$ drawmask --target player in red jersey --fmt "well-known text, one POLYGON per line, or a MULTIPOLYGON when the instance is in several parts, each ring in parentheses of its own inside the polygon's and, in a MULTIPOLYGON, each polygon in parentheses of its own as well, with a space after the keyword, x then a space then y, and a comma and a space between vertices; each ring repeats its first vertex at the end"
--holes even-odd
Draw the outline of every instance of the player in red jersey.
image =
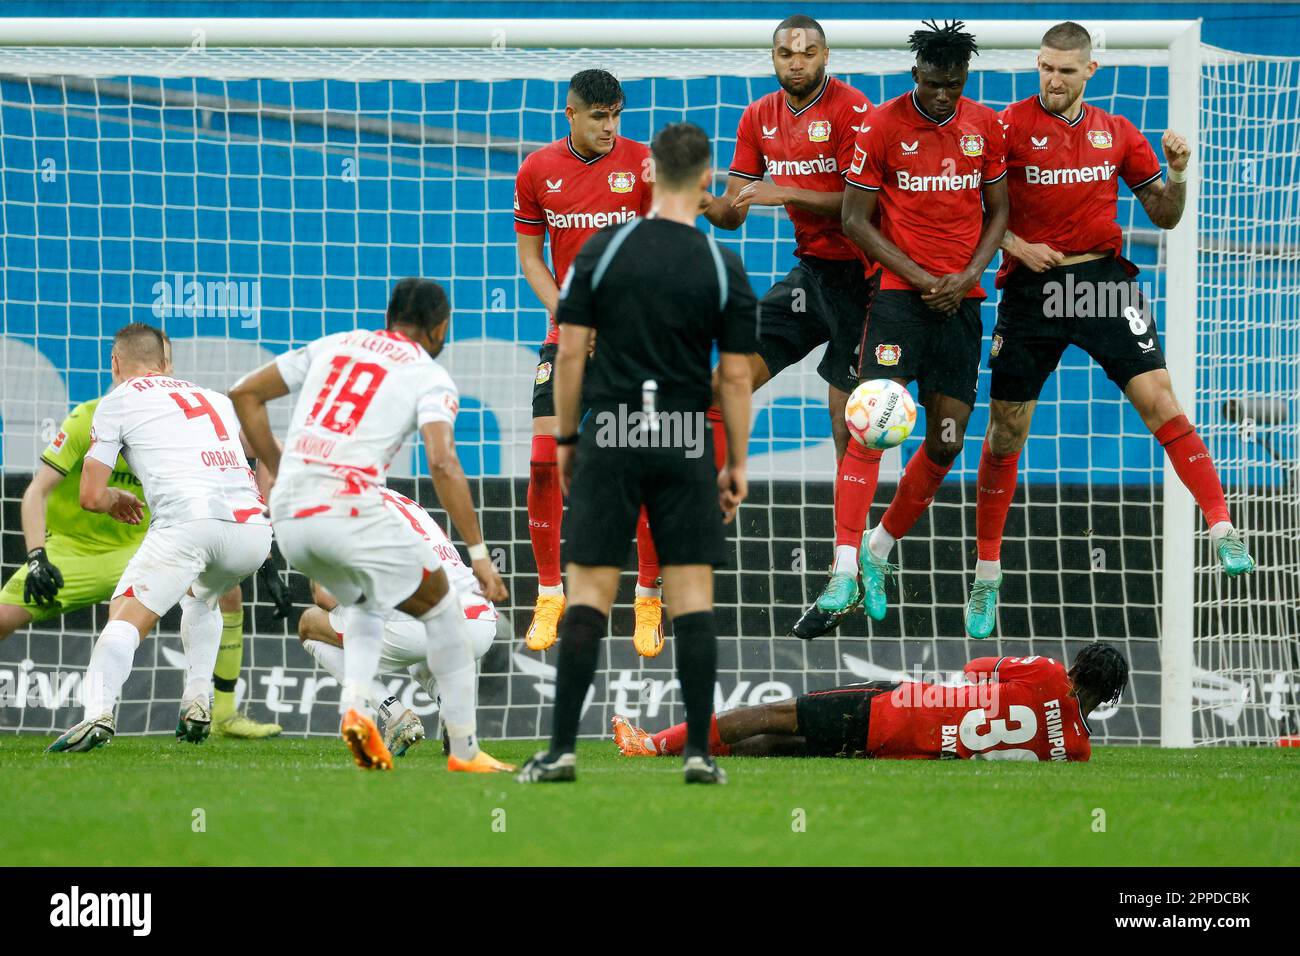
MULTIPOLYGON (((1082 648, 1070 668, 1047 657, 983 657, 972 660, 962 668, 968 683, 957 687, 928 683, 875 681, 809 693, 796 698, 727 712, 714 717, 710 746, 711 756, 752 756, 869 757, 879 759, 968 759, 1046 761, 1087 761, 1092 753, 1086 716, 1102 704, 1117 701, 1128 681, 1128 665, 1116 648, 1098 641, 1082 648)), ((614 719, 615 741, 626 756, 667 756, 681 751, 684 724, 651 736, 619 716, 614 719)))
POLYGON ((895 496, 878 525, 862 537, 859 560, 868 615, 882 621, 887 609, 884 579, 898 570, 888 560, 892 547, 925 511, 958 454, 975 401, 982 333, 978 307, 985 294, 978 282, 1005 233, 1008 214, 1003 132, 994 111, 962 96, 976 40, 957 22, 915 31, 908 40, 916 54, 915 89, 876 108, 858 137, 843 208, 844 232, 883 267, 880 292, 875 297, 862 342, 860 376, 864 379, 890 378, 905 385, 915 379, 926 414, 926 440, 908 462, 895 496), (871 222, 879 210, 879 229, 871 222))
MULTIPOLYGON (((703 214, 718 228, 737 229, 745 222, 750 206, 783 206, 795 228, 797 265, 768 291, 760 303, 759 352, 750 357, 755 390, 822 344, 828 345, 817 371, 828 384, 828 405, 838 465, 836 500, 836 570, 852 572, 833 577, 823 593, 794 626, 793 634, 810 639, 826 632, 861 601, 856 569, 856 550, 872 495, 862 474, 877 472, 881 453, 849 442, 843 414, 848 395, 857 384, 858 350, 876 279, 861 250, 843 234, 840 224, 845 175, 851 162, 855 137, 872 105, 858 90, 826 74, 829 51, 822 26, 813 18, 796 14, 779 23, 773 35, 772 59, 780 89, 748 105, 740 119, 725 194, 712 198, 703 214)), ((709 414, 714 419, 715 461, 720 469, 725 461, 725 434, 716 400, 709 414)))
POLYGON ((1089 353, 1126 396, 1164 448, 1178 476, 1201 507, 1222 566, 1230 576, 1250 572, 1255 566, 1231 520, 1217 472, 1206 448, 1175 397, 1150 309, 1134 279, 1139 270, 1121 256, 1122 237, 1117 218, 1118 180, 1123 179, 1158 228, 1174 229, 1182 215, 1190 150, 1185 138, 1168 129, 1161 139, 1170 177, 1162 181, 1160 162, 1147 140, 1130 121, 1083 102, 1087 81, 1097 72, 1087 29, 1068 21, 1046 32, 1038 57, 1040 93, 1010 106, 1000 115, 1007 134, 1011 211, 997 283, 1003 290, 990 356, 992 375, 989 425, 978 471, 977 523, 978 563, 966 614, 966 630, 974 638, 987 638, 995 627, 997 594, 1001 581, 1000 549, 1006 517, 1015 492, 1018 463, 1042 386, 1055 369, 1065 348, 1072 343, 1089 353))
MULTIPOLYGON (((532 399, 533 431, 527 500, 529 533, 540 582, 534 615, 526 634, 527 648, 540 651, 553 646, 565 601, 561 575, 560 548, 563 501, 556 467, 555 416, 552 377, 559 336, 555 318, 560 289, 576 255, 588 238, 601 228, 647 214, 651 203, 649 148, 617 134, 626 96, 618 80, 605 70, 579 71, 570 81, 565 110, 571 134, 528 155, 516 176, 514 214, 519 262, 525 278, 548 312, 548 333, 540 349, 532 399), (553 271, 543 259, 543 243, 549 234, 553 271)), ((655 657, 664 647, 658 561, 643 510, 637 527, 638 577, 634 607, 636 624, 633 640, 639 654, 655 657)))

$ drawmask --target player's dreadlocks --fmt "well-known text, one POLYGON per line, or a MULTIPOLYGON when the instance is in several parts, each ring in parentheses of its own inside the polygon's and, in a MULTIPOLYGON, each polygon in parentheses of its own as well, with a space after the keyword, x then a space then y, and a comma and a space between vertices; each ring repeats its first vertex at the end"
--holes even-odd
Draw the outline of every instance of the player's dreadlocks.
POLYGON ((910 49, 916 54, 918 61, 935 68, 946 71, 968 66, 972 54, 978 55, 978 48, 974 36, 964 30, 964 21, 945 21, 944 27, 939 27, 934 20, 922 21, 926 29, 914 31, 908 38, 910 49))
POLYGON ((1068 672, 1073 684, 1091 696, 1095 694, 1100 704, 1116 702, 1127 685, 1129 671, 1127 663, 1119 651, 1111 645, 1101 642, 1093 642, 1082 649, 1075 658, 1068 672))

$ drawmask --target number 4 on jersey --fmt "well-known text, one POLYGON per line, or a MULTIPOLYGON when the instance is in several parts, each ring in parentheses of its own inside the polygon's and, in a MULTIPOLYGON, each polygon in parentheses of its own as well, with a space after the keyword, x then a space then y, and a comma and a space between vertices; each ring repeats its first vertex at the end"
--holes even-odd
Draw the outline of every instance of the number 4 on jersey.
POLYGON ((170 392, 169 396, 183 412, 187 419, 206 417, 210 419, 218 440, 227 440, 229 436, 225 426, 220 417, 204 395, 197 392, 189 393, 194 400, 194 404, 190 405, 182 394, 177 392, 170 392))

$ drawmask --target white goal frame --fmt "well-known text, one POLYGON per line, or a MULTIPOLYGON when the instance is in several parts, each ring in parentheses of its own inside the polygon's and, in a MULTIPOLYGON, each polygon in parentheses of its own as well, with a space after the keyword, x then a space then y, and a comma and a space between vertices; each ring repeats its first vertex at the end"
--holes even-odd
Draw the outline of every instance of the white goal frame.
MULTIPOLYGON (((56 18, 5 18, 0 21, 0 56, 6 47, 45 48, 175 48, 179 51, 249 48, 398 48, 412 51, 456 48, 563 49, 633 48, 763 50, 770 48, 771 20, 595 19, 558 20, 526 19, 56 18)), ((1160 639, 1162 681, 1161 746, 1193 746, 1192 678, 1193 674, 1195 519, 1193 500, 1166 458, 1164 466, 1160 639)), ((1200 142, 1201 21, 1197 20, 1085 20, 1096 41, 1104 50, 1169 50, 1169 123, 1193 144, 1193 157, 1200 142)), ((1185 408, 1194 408, 1197 365, 1199 192, 1195 173, 1188 178, 1186 211, 1179 226, 1168 234, 1166 252, 1165 355, 1176 393, 1185 408)), ((918 26, 913 20, 826 20, 837 49, 905 50, 908 34, 918 26)), ((971 20, 967 24, 985 48, 1033 50, 1056 20, 971 20)), ((177 76, 227 76, 222 60, 187 57, 177 76)), ((363 58, 336 76, 341 79, 371 79, 363 58)))

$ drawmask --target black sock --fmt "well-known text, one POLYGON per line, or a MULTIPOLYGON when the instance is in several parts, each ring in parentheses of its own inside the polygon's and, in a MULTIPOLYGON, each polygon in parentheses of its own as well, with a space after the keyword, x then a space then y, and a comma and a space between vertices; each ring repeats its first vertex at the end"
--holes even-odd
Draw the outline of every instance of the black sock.
POLYGON ((673 618, 673 632, 678 674, 686 713, 687 737, 684 756, 708 756, 711 720, 713 712, 717 661, 716 621, 712 611, 701 611, 673 618))
POLYGON ((558 628, 559 653, 550 758, 574 751, 584 700, 596 672, 600 643, 605 635, 607 624, 607 615, 587 605, 571 605, 565 609, 558 628))

